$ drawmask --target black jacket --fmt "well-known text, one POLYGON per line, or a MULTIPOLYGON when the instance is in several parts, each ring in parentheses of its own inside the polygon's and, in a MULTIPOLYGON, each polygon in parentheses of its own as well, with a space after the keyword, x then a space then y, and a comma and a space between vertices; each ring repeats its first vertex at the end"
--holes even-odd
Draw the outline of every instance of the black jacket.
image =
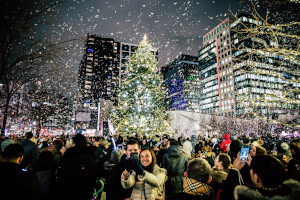
POLYGON ((182 176, 183 178, 184 176, 184 172, 186 171, 187 167, 188 159, 186 156, 182 151, 182 147, 179 145, 173 145, 169 147, 167 151, 164 155, 162 161, 161 167, 167 169, 168 179, 165 185, 166 194, 182 193, 183 184, 182 176))
POLYGON ((106 197, 107 200, 123 200, 126 198, 130 198, 132 192, 132 188, 126 189, 125 190, 121 184, 121 176, 123 172, 125 169, 126 154, 124 155, 123 155, 120 163, 116 164, 110 172, 110 175, 106 181, 105 185, 106 197))
POLYGON ((62 157, 60 163, 60 167, 58 171, 58 179, 60 187, 61 193, 63 195, 59 196, 63 199, 73 199, 88 200, 92 199, 94 190, 96 186, 96 180, 98 176, 96 162, 92 159, 91 152, 91 148, 86 146, 78 147, 75 146, 68 149, 62 157))
POLYGON ((29 165, 30 165, 33 160, 38 157, 39 152, 38 148, 35 144, 35 143, 27 139, 26 139, 20 143, 24 150, 23 159, 20 166, 22 167, 20 168, 25 168, 29 165))
POLYGON ((20 200, 39 200, 43 199, 43 195, 38 179, 34 174, 30 172, 23 172, 19 164, 8 162, 2 162, 1 164, 0 162, 1 179, 0 183, 1 199, 20 200))
POLYGON ((291 178, 292 178, 297 169, 296 166, 297 164, 300 168, 300 155, 294 154, 293 155, 293 159, 290 160, 287 166, 288 166, 288 177, 291 178))

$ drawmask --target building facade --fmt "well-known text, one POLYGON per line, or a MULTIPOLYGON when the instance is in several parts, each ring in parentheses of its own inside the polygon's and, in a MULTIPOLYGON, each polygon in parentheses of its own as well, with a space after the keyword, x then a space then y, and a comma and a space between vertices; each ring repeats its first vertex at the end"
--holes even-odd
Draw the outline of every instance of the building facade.
MULTIPOLYGON (((257 115, 273 119, 278 119, 279 115, 292 114, 295 110, 299 112, 299 104, 291 103, 296 101, 287 101, 277 97, 284 96, 297 101, 299 94, 293 92, 287 95, 287 91, 300 87, 300 84, 294 80, 299 80, 299 73, 295 72, 300 63, 294 60, 286 59, 278 53, 272 53, 272 48, 275 48, 275 41, 265 35, 253 34, 248 30, 258 30, 269 31, 264 27, 265 23, 245 14, 241 14, 236 18, 231 20, 228 18, 226 19, 203 37, 203 48, 199 51, 198 58, 201 69, 201 112, 225 116, 248 117, 257 115)), ((271 26, 272 29, 279 32, 285 32, 281 27, 271 26)))
POLYGON ((192 56, 182 54, 179 56, 165 67, 162 67, 161 71, 162 71, 164 75, 164 79, 169 91, 167 99, 168 104, 170 110, 182 110, 196 112, 200 112, 200 94, 199 73, 200 71, 196 56, 192 56))

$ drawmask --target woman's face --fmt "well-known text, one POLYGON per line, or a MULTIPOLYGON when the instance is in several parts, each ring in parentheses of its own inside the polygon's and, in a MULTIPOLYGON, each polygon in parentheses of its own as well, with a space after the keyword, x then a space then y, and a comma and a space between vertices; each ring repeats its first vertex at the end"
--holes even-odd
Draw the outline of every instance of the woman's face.
POLYGON ((141 152, 140 155, 141 165, 142 163, 143 167, 145 167, 149 166, 152 162, 152 158, 151 154, 149 150, 145 150, 141 152))
POLYGON ((283 155, 282 160, 283 162, 288 163, 289 163, 289 160, 286 155, 283 155))
POLYGON ((219 157, 218 155, 214 162, 214 164, 217 168, 220 164, 219 159, 219 157))
POLYGON ((253 147, 250 151, 249 155, 252 157, 255 157, 256 155, 256 147, 253 147))
POLYGON ((146 141, 145 138, 142 142, 143 145, 146 145, 146 141))

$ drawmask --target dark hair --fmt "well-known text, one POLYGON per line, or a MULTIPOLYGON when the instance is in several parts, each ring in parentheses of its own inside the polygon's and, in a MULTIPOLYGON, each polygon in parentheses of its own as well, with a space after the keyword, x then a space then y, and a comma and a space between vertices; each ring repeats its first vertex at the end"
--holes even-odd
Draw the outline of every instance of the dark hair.
POLYGON ((178 141, 175 140, 175 139, 171 139, 169 140, 170 142, 170 146, 175 145, 179 145, 178 141))
POLYGON ((257 174, 257 175, 260 179, 262 183, 265 188, 275 188, 281 185, 286 179, 287 175, 283 164, 276 158, 272 156, 268 155, 258 155, 254 157, 253 158, 250 165, 250 169, 254 170, 253 171, 253 174, 257 174))
POLYGON ((208 180, 210 176, 211 172, 211 167, 207 160, 200 158, 193 158, 188 164, 188 165, 187 169, 188 177, 203 183, 207 183, 208 180))
POLYGON ((134 139, 129 139, 131 140, 127 141, 126 146, 126 150, 127 148, 127 146, 129 145, 133 145, 136 144, 139 148, 139 142, 138 141, 134 139))
POLYGON ((152 162, 149 166, 145 167, 143 167, 145 170, 151 173, 153 172, 156 162, 156 158, 155 153, 152 149, 153 148, 150 148, 146 147, 145 149, 144 147, 140 153, 140 155, 143 151, 148 150, 150 153, 152 157, 152 162))
POLYGON ((22 156, 23 156, 24 152, 24 150, 22 146, 18 144, 11 144, 7 146, 4 150, 2 156, 3 159, 7 160, 16 159, 22 156))
POLYGON ((36 162, 33 165, 33 172, 35 173, 41 171, 51 170, 51 171, 55 172, 55 163, 53 154, 49 151, 43 151, 37 158, 36 162))
POLYGON ((26 133, 25 134, 25 138, 27 139, 31 139, 33 136, 32 132, 28 132, 26 133))
POLYGON ((293 150, 294 150, 296 154, 300 154, 300 143, 296 142, 292 142, 290 145, 291 152, 293 150))
POLYGON ((266 155, 267 153, 266 149, 265 148, 260 146, 256 146, 256 156, 259 155, 266 155))
POLYGON ((231 164, 231 159, 229 155, 224 153, 220 153, 219 156, 219 162, 222 162, 223 167, 226 172, 229 172, 229 168, 231 164))
POLYGON ((47 141, 43 141, 42 144, 41 150, 42 149, 49 147, 48 146, 48 145, 47 141))
POLYGON ((84 136, 80 134, 76 134, 74 138, 73 136, 73 144, 75 144, 75 146, 87 146, 87 142, 85 137, 84 136))

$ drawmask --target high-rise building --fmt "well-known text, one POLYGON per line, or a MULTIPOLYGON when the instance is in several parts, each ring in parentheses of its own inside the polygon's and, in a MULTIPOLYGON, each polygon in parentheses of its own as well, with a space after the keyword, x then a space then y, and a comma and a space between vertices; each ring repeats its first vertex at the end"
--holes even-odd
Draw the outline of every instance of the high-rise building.
POLYGON ((199 69, 199 64, 197 61, 197 57, 188 55, 180 54, 175 60, 170 63, 165 67, 162 67, 161 71, 163 72, 165 82, 168 88, 169 93, 167 99, 169 106, 169 110, 183 110, 187 111, 200 112, 200 98, 199 69))
MULTIPOLYGON (((111 38, 103 38, 94 34, 88 34, 86 43, 85 48, 85 52, 83 57, 80 63, 79 74, 79 80, 81 95, 81 99, 84 107, 93 107, 97 105, 99 98, 112 101, 116 104, 116 90, 120 85, 120 78, 124 79, 126 75, 125 63, 138 47, 138 45, 134 44, 127 43, 121 42, 117 42, 111 38)), ((157 49, 153 48, 153 53, 158 57, 158 53, 157 49)))
MULTIPOLYGON (((297 105, 285 102, 279 103, 280 99, 275 96, 280 96, 286 91, 287 87, 292 88, 300 87, 300 84, 290 80, 295 80, 299 79, 299 74, 288 73, 300 64, 272 53, 268 52, 265 47, 271 48, 275 46, 275 42, 271 38, 264 35, 249 35, 249 32, 245 32, 245 27, 263 27, 265 23, 245 14, 241 14, 236 18, 231 20, 227 18, 203 37, 203 48, 199 51, 198 58, 201 69, 201 112, 215 114, 222 116, 235 116, 239 117, 243 116, 250 111, 259 115, 268 117, 275 119, 281 114, 285 114, 290 110, 299 109, 297 105)), ((280 27, 273 26, 272 28, 278 32, 285 31, 280 27)), ((293 98, 297 98, 297 94, 293 94, 293 98)))

